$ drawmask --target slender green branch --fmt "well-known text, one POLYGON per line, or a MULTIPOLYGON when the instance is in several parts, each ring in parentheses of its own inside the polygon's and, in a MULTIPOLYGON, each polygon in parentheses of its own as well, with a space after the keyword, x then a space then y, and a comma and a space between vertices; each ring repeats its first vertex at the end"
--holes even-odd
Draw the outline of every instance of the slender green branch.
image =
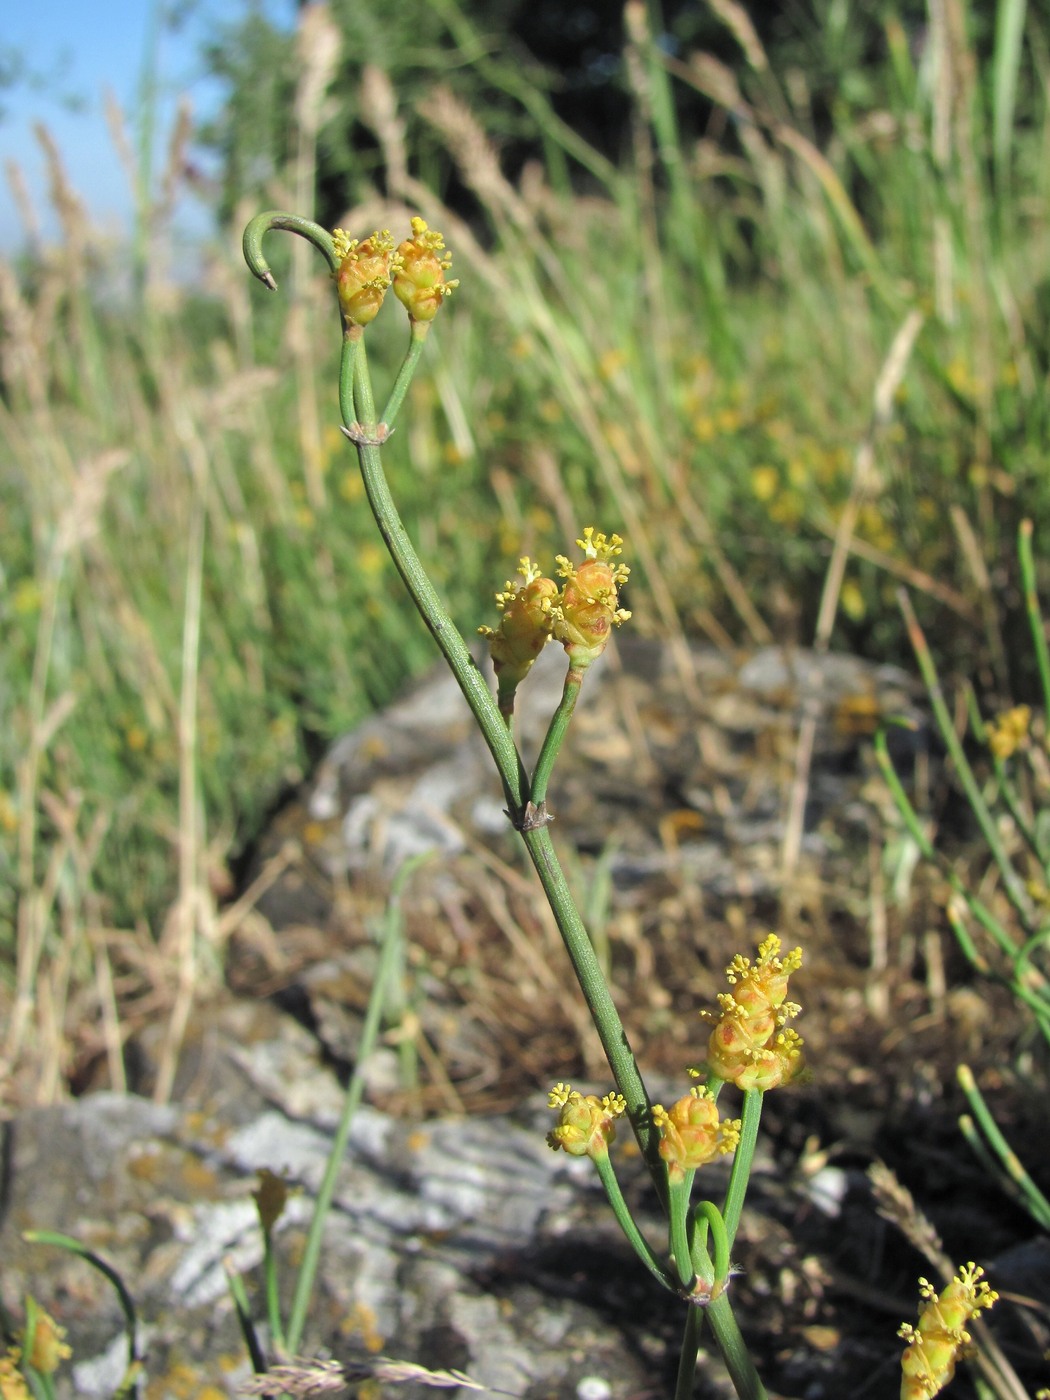
POLYGON ((957 734, 943 694, 934 661, 907 594, 900 589, 898 599, 912 645, 937 723, 969 806, 977 819, 982 835, 1001 875, 1004 891, 1028 930, 1033 926, 1032 905, 1021 879, 1008 857, 994 819, 985 802, 968 759, 957 734))
POLYGON ((1021 521, 1018 537, 1018 550, 1025 606, 1042 688, 1044 714, 1050 717, 1050 654, 1036 588, 1035 569, 1032 551, 1033 522, 1029 519, 1021 521))
POLYGON ((522 832, 526 846, 553 912, 618 1089, 626 1101, 628 1116, 662 1203, 667 1204, 666 1169, 658 1151, 659 1137, 651 1121, 651 1102, 623 1025, 608 989, 590 939, 572 897, 552 844, 548 828, 542 825, 522 832))
POLYGON ((690 1306, 687 1311, 675 1387, 674 1400, 690 1400, 694 1388, 697 1359, 705 1316, 702 1308, 690 1306))
POLYGON ((744 1095, 741 1122, 741 1136, 735 1155, 722 1211, 728 1246, 731 1250, 738 1227, 749 1182, 762 1112, 763 1094, 761 1090, 748 1090, 744 1095))
POLYGON ((459 633, 444 608, 411 543, 392 498, 382 466, 374 401, 363 340, 356 349, 356 367, 353 374, 354 404, 362 433, 347 432, 357 447, 362 476, 368 499, 382 536, 409 593, 454 674, 495 761, 504 789, 512 821, 519 827, 524 817, 528 785, 521 759, 491 691, 459 633))
POLYGON ((255 216, 246 226, 242 240, 243 255, 251 273, 271 290, 276 290, 277 284, 262 250, 263 236, 271 230, 289 231, 305 238, 325 256, 332 274, 339 270, 339 260, 336 255, 332 236, 318 224, 301 216, 277 210, 270 210, 255 216))
POLYGON ((690 1198, 695 1170, 683 1171, 680 1179, 670 1181, 668 1196, 670 1250, 681 1284, 686 1290, 692 1286, 696 1273, 693 1257, 693 1241, 691 1237, 690 1198))
POLYGON ((730 1271, 730 1244, 726 1226, 722 1213, 712 1201, 702 1200, 695 1206, 694 1215, 698 1223, 702 1221, 709 1228, 712 1242, 711 1260, 713 1265, 713 1285, 720 1289, 724 1287, 730 1271))
POLYGON ((250 1305, 244 1283, 239 1273, 227 1264, 227 1284, 234 1306, 243 1339, 251 1362, 253 1373, 257 1375, 265 1374, 268 1369, 265 1356, 252 1318, 250 1305))
POLYGON ((566 677, 561 698, 548 727, 532 779, 531 801, 538 807, 545 801, 550 775, 568 728, 580 693, 584 673, 570 667, 566 677))
POLYGON ((641 1233, 623 1197, 610 1156, 606 1152, 604 1156, 596 1155, 592 1159, 597 1170, 611 1208, 626 1237, 640 1260, 655 1278, 666 1288, 676 1291, 675 1283, 666 1266, 659 1258, 641 1233))
POLYGON ((397 903, 405 881, 415 868, 429 857, 429 852, 405 861, 392 889, 380 955, 361 1033, 355 1070, 348 1084, 341 1113, 318 1194, 297 1279, 287 1331, 287 1350, 292 1356, 299 1352, 316 1275, 325 1225, 344 1158, 352 1124, 364 1091, 364 1069, 378 1038, 389 977, 397 961, 401 931, 398 919, 397 903))
POLYGON ((1026 1170, 1004 1136, 989 1109, 969 1067, 965 1065, 958 1065, 957 1079, 988 1146, 998 1160, 999 1167, 996 1175, 1006 1180, 1002 1182, 1042 1229, 1050 1229, 1050 1203, 1026 1170))
POLYGON ((727 1290, 723 1290, 706 1308, 705 1314, 728 1370, 739 1400, 768 1400, 768 1396, 756 1369, 731 1307, 727 1290))
MULTIPOLYGON (((1047 855, 1040 845, 1039 835, 1022 803, 1021 797, 1008 771, 1005 760, 992 748, 990 754, 997 785, 997 793, 1013 820, 1019 834, 1035 857, 1043 864, 1047 864, 1047 855)), ((968 718, 977 744, 988 746, 989 731, 980 710, 973 687, 968 683, 964 691, 968 718)))
POLYGON ((388 431, 392 430, 418 363, 425 343, 430 323, 412 321, 409 346, 386 404, 380 421, 388 431))
POLYGON ((279 1285, 276 1254, 274 1247, 273 1232, 269 1226, 263 1226, 264 1254, 263 1261, 264 1283, 268 1324, 275 1349, 281 1353, 284 1349, 284 1331, 281 1313, 279 1285))
POLYGON ((29 1230, 22 1236, 27 1242, 55 1246, 83 1259, 110 1282, 116 1293, 125 1319, 127 1336, 127 1368, 122 1385, 127 1384, 127 1393, 138 1394, 138 1379, 141 1365, 138 1347, 138 1326, 135 1302, 118 1272, 103 1258, 76 1239, 63 1233, 49 1230, 29 1230))

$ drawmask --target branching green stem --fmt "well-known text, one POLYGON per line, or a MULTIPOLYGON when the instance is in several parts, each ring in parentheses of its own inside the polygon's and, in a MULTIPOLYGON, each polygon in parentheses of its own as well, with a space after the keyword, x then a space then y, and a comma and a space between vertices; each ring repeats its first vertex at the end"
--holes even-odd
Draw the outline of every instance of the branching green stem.
MULTIPOLYGON (((345 427, 357 447, 363 482, 377 525, 405 585, 456 678, 495 761, 504 789, 512 822, 521 826, 529 787, 521 759, 489 687, 459 633, 444 608, 411 543, 392 498, 382 466, 378 442, 378 424, 363 340, 355 349, 354 405, 341 404, 345 427), (356 440, 354 433, 355 412, 364 440, 356 440)), ((344 357, 349 353, 344 342, 344 357)))
POLYGON ((692 1284, 696 1273, 693 1257, 693 1241, 690 1237, 690 1198, 695 1171, 691 1170, 682 1173, 680 1179, 670 1181, 668 1192, 670 1248, 682 1287, 688 1289, 692 1284))
POLYGON ((623 1025, 614 1005, 589 936, 573 900, 546 825, 521 833, 553 913, 618 1089, 626 1100, 628 1116, 662 1203, 667 1208, 666 1170, 658 1151, 659 1138, 651 1122, 651 1103, 623 1025))
POLYGON ((412 321, 411 326, 411 333, 408 350, 400 368, 380 421, 388 431, 392 430, 410 384, 423 349, 430 323, 412 321))
MULTIPOLYGON (((697 1222, 703 1222, 709 1229, 712 1243, 711 1260, 713 1267, 713 1283, 716 1288, 723 1288, 728 1278, 730 1267, 730 1245, 726 1227, 722 1214, 713 1202, 704 1200, 698 1203, 694 1210, 694 1216, 697 1222)), ((706 1241, 697 1230, 697 1240, 706 1248, 706 1241)))
POLYGON ((1026 612, 1037 662, 1043 696, 1043 707, 1045 715, 1050 716, 1050 652, 1036 589, 1035 568, 1032 551, 1033 524, 1029 518, 1020 523, 1018 538, 1018 552, 1026 612))
POLYGON ((295 233, 311 242, 325 257, 332 274, 338 271, 340 263, 336 255, 332 236, 318 224, 303 217, 282 211, 270 210, 257 215, 246 226, 242 240, 243 255, 251 273, 271 290, 276 290, 277 284, 262 250, 263 236, 271 230, 281 230, 295 233))
POLYGON ((731 1249, 738 1228, 745 1196, 748 1188, 761 1117, 764 1093, 758 1090, 747 1090, 744 1095, 741 1119, 741 1135, 735 1154, 722 1211, 728 1246, 731 1249))
POLYGON ((581 689, 584 673, 571 667, 566 677, 561 698, 548 727, 533 775, 531 799, 537 807, 545 801, 549 779, 573 714, 581 689))
POLYGON ((642 1235, 623 1197, 611 1159, 607 1154, 592 1158, 612 1210, 626 1237, 640 1260, 655 1278, 666 1288, 675 1290, 675 1283, 668 1270, 642 1235))

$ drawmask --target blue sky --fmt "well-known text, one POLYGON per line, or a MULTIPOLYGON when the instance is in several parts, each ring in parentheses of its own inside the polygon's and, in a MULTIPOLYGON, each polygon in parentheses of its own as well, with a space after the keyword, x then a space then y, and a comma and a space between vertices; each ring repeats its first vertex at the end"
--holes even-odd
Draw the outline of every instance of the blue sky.
MULTIPOLYGON (((13 159, 23 172, 47 237, 55 228, 46 203, 47 178, 43 154, 33 134, 34 123, 43 121, 55 137, 72 185, 95 220, 115 230, 129 226, 132 202, 128 182, 110 137, 104 113, 104 91, 111 88, 128 119, 134 118, 154 0, 2 0, 0 50, 18 53, 24 74, 13 88, 0 90, 0 250, 10 252, 23 241, 23 227, 3 168, 13 159)), ((218 24, 237 18, 247 0, 182 0, 179 9, 183 17, 177 27, 163 21, 175 6, 160 5, 158 64, 161 99, 158 123, 159 148, 163 150, 179 93, 188 93, 197 117, 215 108, 221 90, 206 78, 199 53, 202 41, 218 24)), ((187 199, 179 213, 182 225, 190 230, 206 225, 204 212, 187 199)), ((265 9, 276 18, 292 14, 292 0, 269 0, 265 9)))

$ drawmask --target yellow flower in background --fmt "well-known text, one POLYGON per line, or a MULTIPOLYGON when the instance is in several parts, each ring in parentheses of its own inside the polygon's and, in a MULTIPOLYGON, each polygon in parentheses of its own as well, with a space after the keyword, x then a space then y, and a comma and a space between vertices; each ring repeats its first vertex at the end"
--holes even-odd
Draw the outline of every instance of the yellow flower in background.
POLYGON ((752 491, 757 500, 764 503, 770 501, 780 488, 780 474, 776 467, 768 464, 763 464, 753 468, 751 474, 752 491))
POLYGON ((902 1358, 901 1400, 927 1400, 937 1394, 952 1380, 958 1360, 964 1355, 971 1338, 966 1325, 983 1310, 989 1308, 998 1300, 998 1295, 983 1278, 984 1270, 972 1262, 964 1265, 940 1295, 926 1279, 920 1279, 920 1295, 923 1301, 917 1325, 903 1323, 897 1334, 908 1343, 902 1358))
POLYGON ((31 1332, 23 1362, 44 1375, 54 1374, 62 1361, 72 1356, 72 1348, 65 1342, 66 1331, 58 1323, 30 1297, 27 1301, 27 1333, 31 1332))
POLYGON ((0 1400, 32 1400, 32 1396, 27 1384, 19 1368, 20 1352, 19 1347, 11 1346, 0 1358, 0 1400))
POLYGON ((995 757, 1004 760, 1012 756, 1027 739, 1031 720, 1031 708, 1026 705, 1019 705, 997 716, 987 727, 987 740, 989 749, 995 757))

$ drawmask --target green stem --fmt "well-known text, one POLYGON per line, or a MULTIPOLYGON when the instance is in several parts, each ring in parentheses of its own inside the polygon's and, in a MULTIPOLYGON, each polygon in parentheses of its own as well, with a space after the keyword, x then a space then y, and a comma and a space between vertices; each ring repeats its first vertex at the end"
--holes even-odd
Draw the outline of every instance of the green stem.
POLYGON ((623 1197, 610 1156, 606 1154, 592 1158, 612 1210, 626 1237, 640 1260, 655 1278, 666 1288, 676 1291, 675 1283, 665 1266, 642 1235, 623 1197))
POLYGON ((125 1319, 127 1336, 127 1367, 125 1375, 129 1394, 138 1394, 138 1378, 141 1366, 138 1348, 138 1332, 137 1315, 134 1300, 118 1272, 103 1258, 76 1239, 63 1233, 49 1230, 32 1230, 24 1232, 23 1237, 27 1242, 55 1246, 83 1259, 110 1282, 116 1293, 125 1319))
POLYGON ((410 384, 423 349, 430 323, 411 321, 411 334, 409 346, 396 378, 380 421, 388 430, 392 430, 410 384))
POLYGON ((550 722, 533 775, 531 797, 533 804, 538 807, 544 802, 551 772, 571 720, 581 688, 584 673, 570 666, 566 677, 560 702, 550 722))
POLYGON ((666 1168, 659 1154, 659 1136, 651 1122, 651 1103, 623 1025, 617 1012, 586 929, 573 900, 546 826, 540 825, 521 833, 554 915, 618 1089, 626 1101, 628 1116, 662 1203, 667 1204, 666 1168))
POLYGON ((724 1287, 709 1303, 688 1307, 675 1390, 675 1400, 689 1400, 693 1390, 701 1332, 705 1320, 709 1323, 739 1400, 768 1400, 768 1395, 759 1376, 731 1308, 727 1291, 724 1287))
POLYGON ((768 1395, 762 1383, 731 1308, 727 1291, 723 1290, 704 1310, 706 1318, 711 1328, 735 1389, 740 1400, 768 1400, 768 1395))
POLYGON ((503 785, 512 822, 519 827, 523 819, 528 790, 527 778, 516 747, 490 689, 460 635, 445 610, 418 557, 396 509, 384 474, 378 442, 378 425, 363 340, 356 349, 356 366, 353 375, 354 403, 363 441, 354 435, 351 424, 344 425, 356 444, 365 491, 381 534, 408 591, 453 672, 494 759, 503 785))
POLYGON ((430 855, 426 854, 409 859, 403 864, 393 887, 381 951, 361 1033, 355 1069, 348 1084, 341 1113, 318 1194, 297 1279, 286 1337, 288 1353, 294 1356, 299 1352, 319 1261, 326 1223, 346 1149, 354 1117, 363 1095, 366 1064, 378 1038, 389 978, 399 955, 400 925, 396 916, 397 901, 405 882, 414 869, 430 855))
POLYGON ((690 1400, 694 1388, 696 1367, 701 1335, 704 1323, 704 1312, 700 1307, 690 1306, 687 1311, 676 1381, 674 1400, 690 1400))
POLYGON ((689 1214, 690 1198, 695 1171, 691 1170, 682 1173, 679 1179, 670 1181, 668 1193, 670 1248, 681 1285, 687 1290, 692 1286, 695 1276, 692 1242, 689 1229, 689 1214))
POLYGON ((254 1374, 261 1375, 267 1372, 267 1363, 251 1314, 251 1309, 243 1280, 239 1274, 227 1265, 227 1285, 230 1293, 254 1374))
MULTIPOLYGON (((704 1200, 698 1203, 694 1212, 695 1219, 709 1227, 713 1246, 711 1253, 711 1261, 713 1265, 713 1284, 720 1289, 724 1287, 730 1271, 730 1245, 727 1230, 723 1216, 713 1202, 704 1200)), ((697 1242, 704 1246, 704 1254, 706 1254, 706 1231, 697 1230, 697 1242)), ((697 1254, 703 1264, 703 1256, 698 1249, 697 1254)))
POLYGON ((1011 862, 1001 839, 994 819, 985 802, 948 710, 932 656, 907 594, 901 589, 898 599, 912 645, 940 732, 947 748, 967 801, 977 820, 984 840, 999 870, 1006 895, 1028 931, 1033 929, 1032 906, 1021 879, 1011 862))
POLYGON ((722 1211, 728 1245, 731 1249, 737 1230, 749 1182, 762 1112, 763 1094, 761 1090, 747 1090, 744 1095, 741 1123, 741 1136, 736 1151, 722 1211))
POLYGON ((1006 1179, 1010 1194, 1029 1212, 1038 1225, 1045 1230, 1050 1228, 1050 1203, 1028 1173, 1000 1130, 987 1105, 968 1065, 958 1065, 957 1078, 974 1116, 1006 1179))
POLYGON ((273 1236, 271 1228, 263 1227, 264 1249, 264 1286, 266 1298, 267 1317, 273 1343, 278 1352, 284 1352, 283 1320, 281 1316, 280 1299, 276 1256, 273 1244, 273 1236))
POLYGON ((339 403, 344 429, 350 430, 355 423, 354 394, 353 390, 357 351, 361 343, 362 327, 350 326, 344 332, 340 361, 339 382, 339 403))
POLYGON ((257 215, 246 226, 242 240, 243 255, 251 273, 271 290, 276 290, 277 284, 262 250, 262 241, 265 234, 273 229, 292 232, 307 239, 324 255, 333 274, 339 270, 340 261, 336 255, 333 240, 330 234, 318 224, 301 216, 277 210, 270 210, 257 215))
POLYGON ((1018 550, 1025 605, 1042 688, 1044 713, 1050 718, 1050 654, 1036 588, 1035 569, 1032 552, 1032 541, 1033 525, 1030 519, 1021 521, 1018 538, 1018 550))

